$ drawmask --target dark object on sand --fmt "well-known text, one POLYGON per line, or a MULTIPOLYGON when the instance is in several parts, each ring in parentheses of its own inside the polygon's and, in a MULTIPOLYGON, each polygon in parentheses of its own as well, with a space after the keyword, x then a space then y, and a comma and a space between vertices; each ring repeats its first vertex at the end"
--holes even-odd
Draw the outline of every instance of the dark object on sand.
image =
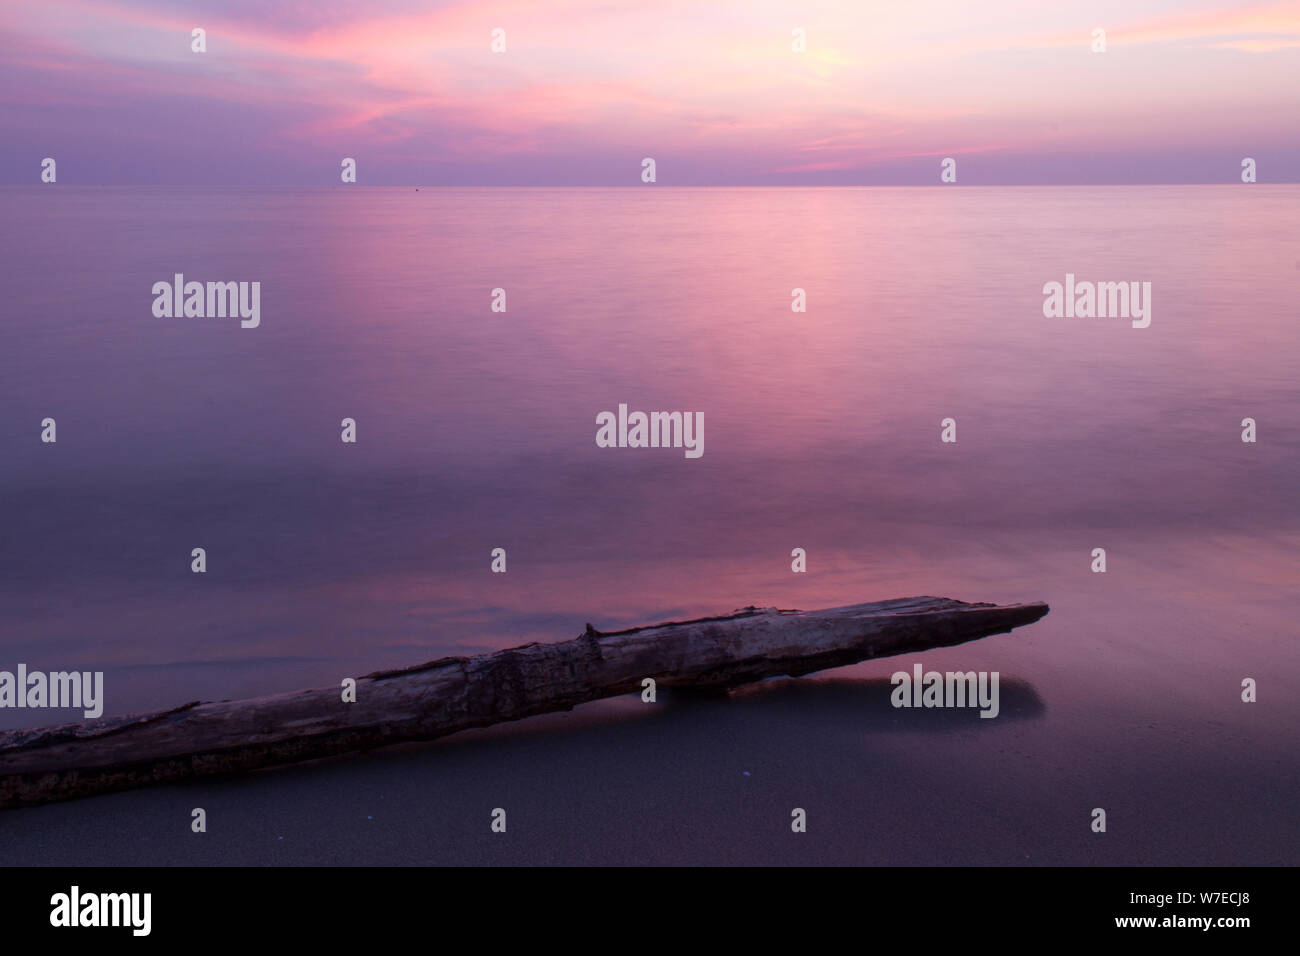
POLYGON ((640 691, 647 677, 661 687, 722 688, 782 675, 797 676, 875 658, 958 644, 1033 623, 1049 612, 1046 604, 970 604, 943 598, 917 597, 812 611, 747 608, 729 615, 601 633, 591 628, 573 640, 555 644, 533 644, 472 657, 449 657, 408 668, 374 673, 355 681, 355 702, 345 702, 343 688, 331 687, 236 701, 191 703, 159 713, 0 733, 0 808, 36 804, 212 774, 235 773, 364 750, 398 742, 431 739, 473 728, 571 708, 587 701, 640 691))

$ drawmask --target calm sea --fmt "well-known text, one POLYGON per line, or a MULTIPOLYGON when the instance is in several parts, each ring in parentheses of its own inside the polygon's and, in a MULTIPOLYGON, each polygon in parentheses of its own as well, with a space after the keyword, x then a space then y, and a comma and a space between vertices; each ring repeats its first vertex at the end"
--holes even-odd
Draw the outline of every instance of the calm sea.
MULTIPOLYGON (((930 733, 864 731, 854 701, 808 696, 762 733, 774 761, 839 740, 828 774, 861 748, 889 751, 926 781, 960 773, 994 814, 1009 774, 1025 790, 1076 783, 1080 812, 1128 799, 1080 778, 1087 766, 1135 785, 1154 774, 1142 811, 1157 863, 1172 839, 1198 859, 1295 862, 1296 727, 1300 727, 1300 511, 1300 344, 1296 343, 1300 186, 832 189, 322 189, 72 188, 0 189, 0 668, 104 670, 108 714, 330 684, 380 668, 607 629, 759 605, 813 608, 925 593, 981 602, 1049 601, 1050 617, 1026 630, 924 657, 932 665, 997 670, 1016 686, 1006 722, 976 720, 930 733), (154 318, 151 286, 181 272, 188 280, 261 282, 261 327, 230 319, 154 318), (597 448, 596 414, 618 408, 703 412, 705 451, 597 448), (1151 326, 1137 330, 1124 318, 1044 318, 1042 286, 1076 280, 1151 282, 1151 326), (1156 805, 1205 793, 1203 812, 1175 807, 1161 832, 1156 805), (508 573, 489 572, 491 549, 506 549, 508 573), (1240 702, 1246 676, 1259 680, 1258 704, 1240 702), (791 573, 791 549, 806 549, 808 573, 791 573), (940 420, 956 419, 957 443, 940 442, 940 420), (357 443, 340 442, 341 419, 356 419, 357 443), (1091 573, 1093 548, 1107 549, 1107 573, 1091 573), (40 442, 45 417, 57 420, 57 444, 40 442), (206 549, 207 573, 190 573, 195 547, 206 549), (1240 441, 1245 417, 1257 421, 1258 442, 1240 441), (793 288, 806 290, 807 312, 791 312, 793 288), (506 312, 492 312, 492 289, 506 289, 506 312)), ((869 682, 871 720, 888 730, 899 715, 876 706, 904 657, 834 673, 869 682)), ((77 714, 4 710, 0 728, 63 721, 77 714)))

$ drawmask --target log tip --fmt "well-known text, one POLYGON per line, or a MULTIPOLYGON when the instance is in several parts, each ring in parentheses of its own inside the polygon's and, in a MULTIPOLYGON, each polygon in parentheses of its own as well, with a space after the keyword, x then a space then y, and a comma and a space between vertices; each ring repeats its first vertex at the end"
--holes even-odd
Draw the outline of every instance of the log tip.
POLYGON ((1005 606, 1007 610, 1016 612, 1018 621, 1017 626, 1033 623, 1045 617, 1050 611, 1050 607, 1046 602, 1038 601, 1005 606))

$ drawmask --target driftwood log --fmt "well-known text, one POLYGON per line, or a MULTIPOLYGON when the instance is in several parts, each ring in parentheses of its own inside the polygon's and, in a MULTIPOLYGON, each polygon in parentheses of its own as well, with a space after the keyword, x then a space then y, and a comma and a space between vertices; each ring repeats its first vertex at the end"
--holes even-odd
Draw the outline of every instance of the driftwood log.
POLYGON ((590 627, 578 638, 557 644, 532 644, 473 657, 449 657, 408 668, 374 673, 356 680, 355 702, 344 702, 339 686, 236 701, 192 702, 163 712, 0 733, 0 808, 36 804, 206 775, 239 772, 359 751, 398 742, 431 739, 472 728, 571 708, 587 701, 639 691, 646 677, 663 687, 722 688, 782 675, 798 676, 869 659, 958 644, 1030 624, 1049 612, 1046 604, 970 604, 943 598, 917 597, 812 611, 747 608, 729 615, 601 633, 590 627))

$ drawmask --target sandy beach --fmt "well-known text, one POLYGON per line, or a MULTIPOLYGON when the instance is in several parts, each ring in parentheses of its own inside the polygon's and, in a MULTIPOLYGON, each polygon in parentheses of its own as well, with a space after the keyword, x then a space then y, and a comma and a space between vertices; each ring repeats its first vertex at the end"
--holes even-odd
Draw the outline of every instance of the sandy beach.
POLYGON ((233 778, 201 781, 0 813, 0 864, 133 865, 591 864, 1218 865, 1296 865, 1300 826, 1291 810, 1298 779, 1294 760, 1295 698, 1266 677, 1296 663, 1273 655, 1251 618, 1212 601, 1154 601, 1149 586, 1113 590, 1103 608, 1094 594, 1057 594, 1051 615, 1028 628, 956 648, 870 662, 807 678, 767 680, 717 700, 664 692, 653 706, 634 695, 445 739, 233 778), (990 669, 1002 673, 1001 714, 985 721, 973 710, 910 710, 891 707, 889 675, 915 661, 937 669, 990 669), (1126 606, 1148 605, 1151 619, 1184 635, 1178 655, 1118 637, 1115 619, 1131 620, 1126 606), (1253 707, 1237 701, 1236 672, 1265 674, 1266 699, 1253 707), (1091 833, 1088 814, 1096 805, 1108 809, 1108 833, 1091 833), (794 806, 808 810, 808 833, 792 834, 788 823, 794 806), (192 808, 207 810, 208 833, 189 832, 192 808), (506 808, 507 833, 490 833, 490 813, 506 808))

